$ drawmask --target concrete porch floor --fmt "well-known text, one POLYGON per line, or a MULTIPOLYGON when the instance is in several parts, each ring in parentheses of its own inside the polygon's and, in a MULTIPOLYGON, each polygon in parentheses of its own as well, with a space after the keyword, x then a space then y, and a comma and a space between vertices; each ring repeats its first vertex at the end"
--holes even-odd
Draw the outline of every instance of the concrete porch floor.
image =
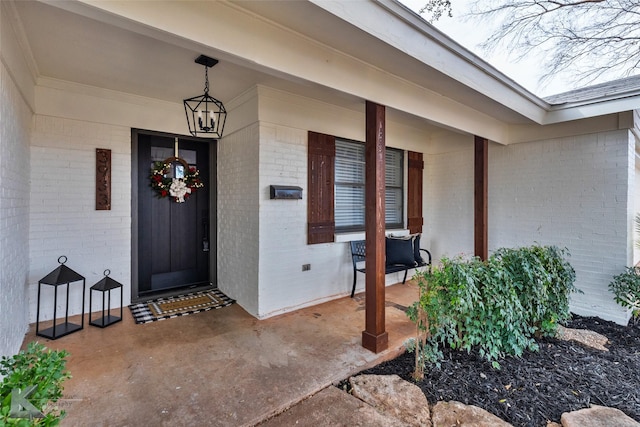
POLYGON ((286 409, 328 386, 364 369, 396 356, 403 350, 403 343, 415 334, 415 328, 402 309, 418 299, 417 286, 409 281, 405 285, 399 284, 388 287, 386 293, 386 329, 389 335, 389 349, 376 355, 361 346, 361 333, 364 328, 364 294, 348 297, 264 320, 256 320, 238 305, 154 323, 136 325, 129 310, 125 308, 123 321, 103 329, 87 325, 82 330, 54 341, 35 336, 35 325, 31 326, 22 346, 35 339, 53 349, 65 349, 70 352, 67 367, 73 377, 64 383, 64 397, 58 404, 68 412, 61 426, 143 426, 152 425, 175 426, 249 426, 254 425, 286 409))

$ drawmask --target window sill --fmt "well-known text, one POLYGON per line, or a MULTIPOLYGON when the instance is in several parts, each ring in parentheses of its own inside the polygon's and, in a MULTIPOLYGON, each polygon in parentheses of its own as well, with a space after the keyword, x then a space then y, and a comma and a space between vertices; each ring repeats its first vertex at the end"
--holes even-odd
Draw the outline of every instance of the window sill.
MULTIPOLYGON (((355 232, 335 233, 335 243, 348 242, 358 240, 365 240, 365 232, 364 231, 360 232, 355 232)), ((406 236, 410 234, 408 229, 391 229, 389 230, 385 230, 385 234, 388 236, 392 234, 395 236, 406 236)))

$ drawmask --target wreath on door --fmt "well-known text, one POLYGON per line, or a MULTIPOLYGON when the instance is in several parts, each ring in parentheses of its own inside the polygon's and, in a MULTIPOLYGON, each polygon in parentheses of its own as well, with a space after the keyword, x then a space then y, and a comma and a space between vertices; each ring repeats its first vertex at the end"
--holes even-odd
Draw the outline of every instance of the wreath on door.
POLYGON ((164 198, 170 196, 176 203, 184 203, 198 188, 202 188, 204 185, 199 177, 199 172, 197 168, 189 166, 186 161, 178 157, 171 157, 163 161, 156 161, 151 169, 150 176, 150 185, 158 198, 164 198), (168 177, 167 174, 171 171, 174 162, 180 163, 184 168, 184 175, 181 177, 168 177))

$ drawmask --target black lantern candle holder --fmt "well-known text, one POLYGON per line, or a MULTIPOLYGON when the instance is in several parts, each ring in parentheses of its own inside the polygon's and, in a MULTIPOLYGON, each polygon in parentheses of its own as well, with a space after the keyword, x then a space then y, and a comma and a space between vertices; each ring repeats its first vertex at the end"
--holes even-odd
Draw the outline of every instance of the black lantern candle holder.
POLYGON ((89 324, 95 326, 103 328, 117 322, 121 321, 123 316, 123 285, 120 283, 109 277, 110 271, 108 269, 103 272, 105 277, 90 288, 89 320, 89 324), (92 294, 94 290, 102 293, 102 316, 93 321, 91 318, 91 312, 93 307, 92 302, 92 294), (120 317, 111 315, 111 290, 120 288, 120 317), (107 306, 105 311, 105 297, 107 300, 107 306))
POLYGON ((60 266, 43 278, 38 283, 38 297, 37 312, 36 335, 54 340, 82 329, 84 325, 85 285, 85 278, 65 265, 64 265, 67 260, 67 256, 60 256, 58 259, 60 266), (40 317, 41 295, 42 285, 54 286, 53 315, 53 326, 40 331, 40 317), (82 306, 81 323, 80 325, 69 322, 69 301, 70 289, 72 284, 82 282, 82 306), (57 324, 58 287, 66 286, 65 318, 63 323, 57 324))

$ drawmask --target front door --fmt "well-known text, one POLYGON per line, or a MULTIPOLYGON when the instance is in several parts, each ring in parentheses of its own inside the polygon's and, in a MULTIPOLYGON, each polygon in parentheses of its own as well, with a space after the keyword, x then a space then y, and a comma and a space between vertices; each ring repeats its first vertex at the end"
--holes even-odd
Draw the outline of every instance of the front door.
POLYGON ((179 291, 179 288, 210 284, 209 269, 210 243, 209 210, 210 191, 209 174, 209 142, 185 139, 179 139, 177 155, 174 137, 137 133, 138 202, 137 222, 138 234, 138 297, 142 297, 153 293, 179 291), (161 191, 152 188, 150 178, 155 162, 165 162, 171 166, 166 171, 166 177, 178 177, 189 172, 187 168, 197 168, 203 186, 187 196, 184 202, 180 203, 169 195, 162 197, 161 191))

